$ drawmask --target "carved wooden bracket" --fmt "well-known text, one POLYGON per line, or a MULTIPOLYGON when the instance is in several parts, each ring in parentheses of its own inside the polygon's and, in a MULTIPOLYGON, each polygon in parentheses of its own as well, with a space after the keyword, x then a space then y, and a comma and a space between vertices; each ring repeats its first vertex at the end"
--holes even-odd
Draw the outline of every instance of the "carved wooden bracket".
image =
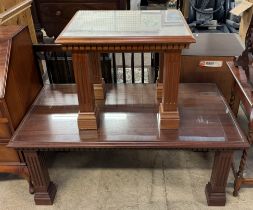
MULTIPOLYGON (((248 29, 247 32, 245 40, 245 50, 241 53, 243 54, 238 57, 239 58, 235 58, 234 63, 236 67, 241 66, 244 70, 248 79, 249 80, 250 80, 250 70, 249 65, 253 64, 252 63, 253 55, 252 56, 253 50, 253 16, 252 16, 250 24, 248 29)), ((253 81, 249 81, 251 82, 253 83, 253 81)))

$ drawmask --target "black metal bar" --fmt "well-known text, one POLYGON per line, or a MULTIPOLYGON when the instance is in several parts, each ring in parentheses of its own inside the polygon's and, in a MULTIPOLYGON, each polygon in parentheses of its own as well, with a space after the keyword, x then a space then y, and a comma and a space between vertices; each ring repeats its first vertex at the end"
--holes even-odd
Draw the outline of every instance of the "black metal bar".
POLYGON ((66 52, 64 52, 64 62, 67 70, 66 74, 67 72, 67 82, 70 83, 72 82, 72 79, 69 66, 68 58, 66 52))
POLYGON ((134 70, 134 53, 131 53, 131 71, 132 79, 132 83, 135 83, 135 79, 134 70))
POLYGON ((143 84, 144 82, 144 54, 142 51, 141 56, 141 78, 143 84))
POLYGON ((125 59, 125 53, 122 53, 122 59, 123 73, 123 83, 126 83, 126 72, 125 59))
POLYGON ((57 53, 55 52, 53 52, 53 55, 55 63, 56 64, 55 67, 57 77, 56 81, 57 79, 57 83, 60 83, 61 81, 60 77, 61 79, 61 77, 59 65, 58 56, 57 58, 57 53))
POLYGON ((47 71, 50 84, 53 84, 52 72, 52 68, 50 68, 49 63, 47 52, 44 52, 44 56, 46 64, 47 71))
POLYGON ((158 76, 159 66, 159 53, 155 53, 154 58, 154 72, 155 70, 154 75, 154 82, 155 84, 158 76))
POLYGON ((117 84, 117 71, 116 62, 115 53, 112 53, 113 63, 113 75, 114 83, 117 84))

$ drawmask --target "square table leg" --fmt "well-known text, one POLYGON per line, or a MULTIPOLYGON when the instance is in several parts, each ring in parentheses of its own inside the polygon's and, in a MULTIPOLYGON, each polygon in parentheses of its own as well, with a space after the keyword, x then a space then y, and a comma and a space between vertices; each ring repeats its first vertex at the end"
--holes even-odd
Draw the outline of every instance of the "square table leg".
POLYGON ((98 113, 95 105, 95 101, 93 85, 92 80, 93 82, 93 78, 90 66, 91 66, 91 62, 90 60, 91 56, 88 52, 82 51, 74 51, 72 54, 73 66, 76 84, 77 84, 77 92, 79 104, 79 107, 80 111, 78 117, 78 125, 79 129, 87 129, 94 130, 98 129, 98 120, 99 118, 97 117, 98 113))
POLYGON ((101 100, 105 99, 105 86, 104 81, 102 77, 101 67, 100 54, 101 53, 91 52, 90 51, 89 55, 91 74, 93 78, 93 82, 94 94, 96 100, 101 100))
POLYGON ((207 202, 209 206, 224 206, 226 202, 226 194, 225 190, 229 173, 230 170, 233 157, 233 151, 216 151, 215 154, 213 165, 212 172, 210 180, 206 186, 205 192, 206 194, 207 202))
POLYGON ((181 55, 181 50, 172 50, 168 51, 164 51, 164 61, 163 82, 163 93, 162 102, 160 105, 160 129, 176 129, 179 127, 179 123, 180 119, 179 120, 178 103, 178 97, 179 79, 180 75, 181 55))
POLYGON ((35 193, 34 196, 35 203, 38 205, 52 205, 56 194, 56 187, 53 182, 50 181, 48 170, 46 166, 44 153, 43 152, 31 151, 25 151, 23 152, 25 159, 26 163, 30 174, 35 193))

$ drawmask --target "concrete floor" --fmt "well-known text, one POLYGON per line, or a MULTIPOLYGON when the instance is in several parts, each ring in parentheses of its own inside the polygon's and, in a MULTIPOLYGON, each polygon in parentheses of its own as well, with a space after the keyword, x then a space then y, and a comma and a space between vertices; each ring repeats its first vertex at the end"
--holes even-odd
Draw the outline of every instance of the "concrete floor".
MULTIPOLYGON (((120 150, 118 151, 100 151, 76 152, 58 153, 50 157, 49 165, 51 178, 58 186, 58 192, 53 206, 35 206, 33 200, 33 196, 28 193, 28 187, 27 182, 12 175, 0 175, 0 210, 14 210, 45 209, 49 210, 56 209, 64 209, 111 210, 179 210, 192 209, 196 210, 213 209, 222 209, 226 210, 231 209, 239 209, 248 210, 253 209, 252 200, 253 192, 251 188, 242 188, 239 197, 232 197, 233 185, 233 178, 231 172, 227 189, 227 205, 224 207, 208 207, 206 203, 204 191, 205 184, 209 181, 210 177, 213 153, 209 152, 173 151, 144 150, 140 151, 129 150, 129 151, 120 150)), ((252 166, 253 160, 253 150, 251 153, 248 164, 252 166)), ((246 171, 253 176, 252 169, 246 171)), ((238 152, 237 161, 240 154, 238 152)))

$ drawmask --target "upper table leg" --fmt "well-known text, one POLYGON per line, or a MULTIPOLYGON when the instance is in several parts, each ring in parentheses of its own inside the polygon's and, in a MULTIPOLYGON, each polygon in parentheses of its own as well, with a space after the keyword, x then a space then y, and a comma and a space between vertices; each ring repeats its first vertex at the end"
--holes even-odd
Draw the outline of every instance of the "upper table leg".
POLYGON ((164 61, 163 70, 164 68, 163 75, 163 93, 162 102, 160 105, 160 128, 163 129, 177 129, 179 126, 178 100, 178 91, 180 74, 181 56, 181 50, 171 50, 169 51, 165 51, 163 57, 164 61))
POLYGON ((46 165, 45 160, 44 153, 35 151, 24 151, 24 155, 29 172, 31 176, 31 178, 35 193, 34 198, 36 204, 39 205, 52 205, 55 197, 56 191, 56 186, 50 180, 50 179, 46 165))
POLYGON ((89 53, 84 51, 76 51, 72 53, 73 67, 74 69, 75 79, 77 86, 78 99, 79 103, 79 107, 80 111, 78 117, 78 125, 79 129, 97 129, 98 127, 97 110, 96 110, 94 94, 93 85, 92 80, 93 82, 93 78, 90 66, 91 66, 91 62, 89 53))
POLYGON ((215 154, 213 165, 212 172, 210 180, 206 186, 205 190, 206 194, 207 202, 209 206, 224 206, 226 202, 226 194, 225 190, 230 169, 233 156, 233 151, 216 151, 215 154))
POLYGON ((104 81, 102 77, 101 66, 100 57, 100 53, 94 52, 90 52, 89 55, 91 73, 93 80, 94 96, 96 100, 101 100, 105 99, 105 90, 104 81))

